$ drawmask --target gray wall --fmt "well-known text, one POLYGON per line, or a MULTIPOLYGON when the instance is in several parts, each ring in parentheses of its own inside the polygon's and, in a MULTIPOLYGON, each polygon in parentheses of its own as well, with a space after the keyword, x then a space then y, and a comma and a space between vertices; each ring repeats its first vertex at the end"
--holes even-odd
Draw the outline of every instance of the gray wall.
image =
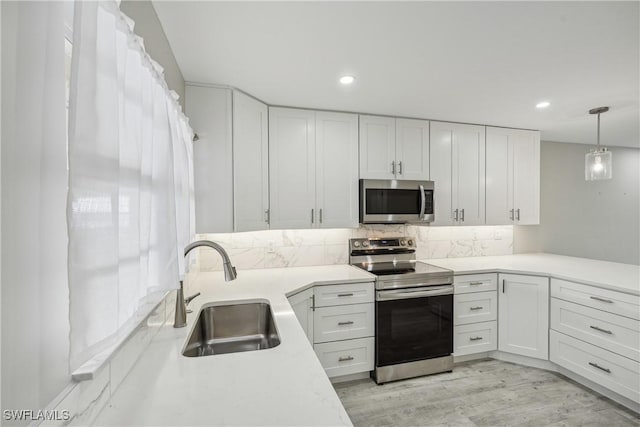
POLYGON ((541 142, 541 223, 537 226, 514 226, 514 252, 544 252, 640 265, 640 149, 610 147, 613 157, 613 180, 585 182, 584 175, 584 154, 592 147, 588 145, 547 142, 541 142))
POLYGON ((184 79, 157 15, 151 1, 146 0, 142 1, 136 0, 123 0, 120 4, 120 10, 136 22, 134 30, 136 34, 144 39, 144 43, 147 53, 164 68, 165 79, 169 87, 180 95, 180 104, 184 107, 185 84, 184 79))

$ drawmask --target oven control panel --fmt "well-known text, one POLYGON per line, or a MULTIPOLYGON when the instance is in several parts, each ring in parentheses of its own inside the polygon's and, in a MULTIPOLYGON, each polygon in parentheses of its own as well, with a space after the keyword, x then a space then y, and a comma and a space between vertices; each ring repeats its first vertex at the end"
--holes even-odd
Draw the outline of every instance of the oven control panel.
POLYGON ((414 237, 385 237, 383 238, 362 238, 350 239, 350 249, 353 251, 363 250, 372 251, 379 251, 382 253, 392 250, 402 249, 403 250, 416 250, 416 242, 414 237))

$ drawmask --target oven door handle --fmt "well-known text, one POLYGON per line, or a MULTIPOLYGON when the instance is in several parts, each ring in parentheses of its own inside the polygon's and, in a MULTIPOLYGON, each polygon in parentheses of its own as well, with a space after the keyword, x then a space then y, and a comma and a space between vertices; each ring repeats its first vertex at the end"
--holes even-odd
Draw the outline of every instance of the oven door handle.
POLYGON ((425 193, 423 185, 419 185, 419 189, 421 196, 421 207, 419 216, 419 220, 423 220, 424 218, 426 203, 425 193))
POLYGON ((420 288, 413 290, 378 291, 376 301, 388 301, 405 299, 426 297, 444 295, 453 295, 453 286, 435 286, 428 288, 420 288))

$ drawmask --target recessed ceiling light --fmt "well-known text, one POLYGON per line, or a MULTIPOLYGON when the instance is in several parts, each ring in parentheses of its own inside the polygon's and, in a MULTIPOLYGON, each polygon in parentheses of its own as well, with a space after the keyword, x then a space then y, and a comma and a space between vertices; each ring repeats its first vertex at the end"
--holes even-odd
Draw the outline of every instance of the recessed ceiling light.
POLYGON ((542 109, 546 108, 550 106, 550 102, 546 101, 543 101, 536 104, 536 108, 541 109, 542 109))
POLYGON ((340 76, 339 82, 344 85, 349 85, 351 84, 355 81, 355 77, 350 75, 346 75, 341 77, 340 76))

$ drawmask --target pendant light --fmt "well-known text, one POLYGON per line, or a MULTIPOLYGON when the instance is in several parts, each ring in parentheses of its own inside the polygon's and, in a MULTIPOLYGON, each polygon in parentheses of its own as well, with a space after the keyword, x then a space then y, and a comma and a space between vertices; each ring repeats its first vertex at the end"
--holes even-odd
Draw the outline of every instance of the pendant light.
POLYGON ((585 156, 585 180, 589 181, 596 180, 604 180, 612 178, 612 153, 606 148, 600 148, 600 114, 609 111, 609 107, 604 107, 600 107, 589 110, 589 114, 597 114, 597 144, 596 148, 588 152, 585 156))

